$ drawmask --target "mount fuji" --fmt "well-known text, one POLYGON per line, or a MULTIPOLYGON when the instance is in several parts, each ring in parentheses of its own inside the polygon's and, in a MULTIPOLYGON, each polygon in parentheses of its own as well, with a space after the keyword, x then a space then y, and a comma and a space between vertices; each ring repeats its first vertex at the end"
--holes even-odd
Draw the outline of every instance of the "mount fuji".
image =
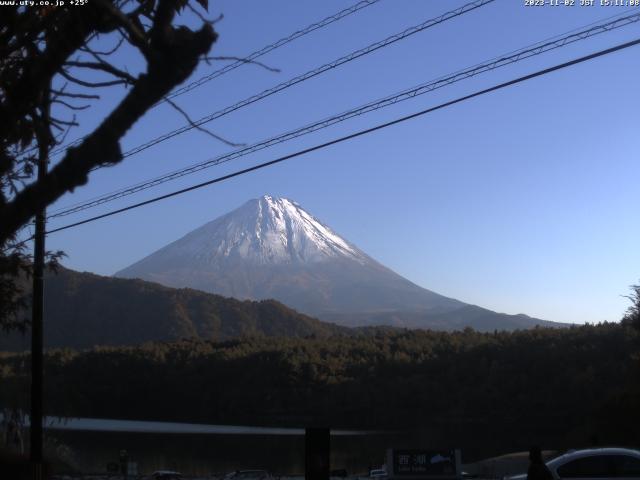
POLYGON ((119 277, 143 279, 178 288, 187 287, 240 299, 275 299, 306 314, 347 326, 382 325, 449 330, 470 326, 479 330, 512 329, 555 324, 523 315, 510 315, 498 313, 443 296, 414 284, 376 261, 314 217, 293 200, 266 195, 247 202, 235 210, 206 224, 115 274, 119 277))

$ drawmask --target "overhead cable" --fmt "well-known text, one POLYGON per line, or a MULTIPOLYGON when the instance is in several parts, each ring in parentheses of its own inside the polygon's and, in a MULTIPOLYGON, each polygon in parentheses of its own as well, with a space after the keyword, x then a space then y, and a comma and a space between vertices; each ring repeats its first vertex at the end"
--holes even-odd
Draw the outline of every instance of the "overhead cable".
MULTIPOLYGON (((319 21, 311 24, 284 37, 275 42, 261 48, 240 59, 234 61, 192 82, 173 91, 157 104, 163 103, 168 99, 174 98, 188 92, 225 74, 230 72, 243 65, 254 63, 259 58, 267 54, 312 32, 327 26, 359 11, 380 1, 381 0, 363 0, 334 14, 330 15, 319 21)), ((53 150, 50 155, 53 156, 65 151, 70 147, 80 144, 87 137, 85 136, 53 150)))
MULTIPOLYGON (((132 148, 122 154, 124 158, 137 154, 151 147, 215 120, 235 111, 264 99, 284 90, 369 54, 437 25, 467 13, 495 1, 496 0, 476 0, 414 26, 332 61, 251 96, 241 101, 205 116, 195 121, 173 130, 132 148)), ((95 167, 92 171, 96 170, 102 167, 95 167)))
POLYGON ((416 97, 465 79, 574 43, 578 41, 640 21, 640 12, 633 14, 558 38, 518 50, 510 54, 498 57, 420 85, 321 120, 242 148, 140 183, 58 210, 49 215, 50 219, 73 214, 156 186, 181 177, 224 163, 234 160, 260 150, 285 142, 361 115, 387 107, 416 97))
POLYGON ((47 231, 47 234, 55 233, 105 218, 176 196, 261 169, 337 144, 392 126, 471 99, 563 69, 640 44, 640 38, 550 67, 535 72, 473 93, 403 117, 323 143, 250 167, 194 185, 138 203, 47 231))
POLYGON ((171 99, 188 92, 214 79, 245 64, 254 61, 264 55, 309 33, 333 23, 362 9, 380 1, 381 0, 363 0, 333 15, 329 16, 318 22, 312 24, 303 29, 297 31, 288 36, 283 38, 252 53, 245 57, 223 67, 188 84, 173 91, 167 98, 171 99))

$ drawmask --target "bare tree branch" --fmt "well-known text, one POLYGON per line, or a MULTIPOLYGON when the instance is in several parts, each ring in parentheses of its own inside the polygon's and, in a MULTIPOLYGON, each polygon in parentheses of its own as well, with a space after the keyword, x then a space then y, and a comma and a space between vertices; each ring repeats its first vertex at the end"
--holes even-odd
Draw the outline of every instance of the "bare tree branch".
MULTIPOLYGON (((4 89, 5 98, 0 103, 0 133, 3 141, 13 141, 5 135, 8 131, 18 135, 22 133, 12 128, 36 105, 38 98, 34 96, 34 92, 42 92, 45 87, 58 70, 61 64, 78 49, 95 30, 102 20, 96 18, 96 8, 81 8, 79 9, 54 9, 54 13, 48 21, 55 20, 55 28, 51 28, 46 24, 41 28, 47 28, 46 44, 42 45, 43 51, 39 50, 41 42, 37 46, 32 42, 26 44, 25 51, 30 51, 31 57, 29 61, 21 62, 19 81, 13 82, 10 89, 4 89)), ((22 16, 39 18, 38 14, 33 12, 29 9, 22 16)))
POLYGON ((72 110, 76 111, 85 110, 91 107, 89 104, 78 106, 70 104, 62 100, 56 99, 52 100, 52 103, 59 104, 60 104, 72 110))
POLYGON ((72 120, 70 121, 66 120, 58 119, 52 116, 50 118, 50 122, 54 125, 60 125, 75 126, 79 126, 75 119, 75 115, 74 115, 72 120))
POLYGON ((62 76, 71 82, 84 87, 93 88, 105 87, 121 85, 127 85, 131 82, 122 79, 118 80, 114 80, 102 82, 91 82, 82 80, 77 78, 70 74, 62 67, 59 72, 62 76))
MULTIPOLYGON (((67 23, 74 20, 73 14, 84 11, 88 16, 82 28, 78 28, 71 44, 62 52, 52 50, 55 44, 47 45, 43 54, 51 64, 34 69, 30 68, 27 73, 40 72, 47 75, 43 80, 43 84, 59 71, 70 56, 86 43, 86 38, 96 30, 104 33, 113 32, 120 28, 125 28, 133 45, 138 47, 147 61, 147 70, 138 77, 129 92, 95 130, 88 135, 76 146, 67 149, 63 157, 43 178, 24 187, 8 202, 0 202, 0 245, 10 240, 18 228, 28 222, 35 212, 88 181, 88 175, 95 167, 116 164, 123 160, 119 142, 122 137, 151 107, 192 74, 202 57, 206 55, 217 36, 208 23, 195 32, 185 26, 176 26, 172 24, 177 8, 181 8, 181 0, 160 0, 153 2, 152 27, 149 31, 142 31, 120 10, 118 15, 112 10, 116 7, 107 0, 97 0, 90 5, 100 6, 87 9, 69 9, 67 23)), ((25 129, 15 129, 15 125, 7 122, 12 119, 22 121, 24 114, 32 109, 11 111, 9 116, 3 116, 5 103, 0 100, 0 127, 11 126, 8 130, 17 138, 25 129)), ((53 94, 63 98, 98 98, 98 95, 80 94, 57 89, 53 94)), ((25 86, 12 93, 11 101, 23 102, 34 94, 26 94, 25 86)), ((110 85, 114 82, 81 82, 92 87, 110 85)), ((65 71, 63 76, 73 83, 78 83, 76 78, 65 71)), ((72 122, 61 121, 59 125, 67 125, 72 122)), ((40 87, 32 83, 31 87, 40 87)))
POLYGON ((93 0, 103 8, 108 11, 119 24, 128 34, 129 41, 141 51, 145 57, 148 57, 151 53, 145 34, 134 23, 129 16, 126 15, 108 0, 93 0))
POLYGON ((94 50, 87 46, 79 48, 79 50, 84 52, 89 53, 95 56, 110 56, 118 50, 125 40, 125 36, 121 36, 117 43, 111 50, 103 51, 98 51, 94 50))
POLYGON ((67 61, 64 65, 81 68, 85 68, 95 70, 99 70, 111 74, 124 80, 129 84, 135 84, 136 78, 126 72, 121 70, 110 64, 102 60, 96 62, 74 61, 67 61))
POLYGON ((58 90, 52 89, 52 92, 59 96, 71 98, 94 99, 98 99, 102 98, 99 95, 95 94, 87 94, 75 93, 65 92, 58 90))
POLYGON ((247 146, 243 143, 235 143, 228 140, 214 133, 195 123, 186 112, 173 101, 169 97, 164 97, 164 100, 168 103, 184 117, 191 126, 197 130, 202 132, 210 136, 215 139, 233 147, 247 146))
POLYGON ((217 18, 213 19, 209 19, 207 18, 193 6, 191 4, 187 3, 187 8, 193 12, 202 22, 210 25, 213 26, 224 18, 224 15, 221 13, 217 18))
POLYGON ((70 128, 66 129, 56 140, 56 144, 59 145, 63 144, 65 142, 68 135, 71 130, 70 128))

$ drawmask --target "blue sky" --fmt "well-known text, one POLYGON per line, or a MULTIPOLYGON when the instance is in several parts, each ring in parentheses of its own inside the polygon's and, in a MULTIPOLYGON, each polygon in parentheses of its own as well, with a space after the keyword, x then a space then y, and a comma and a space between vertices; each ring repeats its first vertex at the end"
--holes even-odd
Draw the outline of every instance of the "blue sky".
MULTIPOLYGON (((637 180, 640 176, 638 121, 640 46, 475 99, 322 151, 147 207, 49 236, 47 248, 67 251, 67 267, 109 275, 252 198, 266 193, 291 198, 377 260, 427 289, 501 312, 522 313, 551 320, 580 323, 619 320, 629 302, 622 297, 640 277, 640 264, 637 180)), ((209 124, 211 130, 232 140, 249 144, 567 31, 628 10, 624 7, 528 7, 518 0, 500 0, 317 77, 209 124)), ((260 60, 282 71, 277 74, 248 64, 175 100, 196 119, 350 52, 466 3, 462 1, 382 0, 376 4, 271 53, 260 60)), ((460 83, 183 179, 89 212, 50 221, 51 228, 196 183, 437 104, 488 86, 640 36, 638 23, 460 83)), ((350 5, 356 1, 276 1, 212 0, 211 15, 225 14, 216 27, 220 36, 211 54, 242 56, 350 5)), ((195 130, 134 156, 118 166, 93 173, 89 184, 58 201, 54 210, 233 150, 195 130)), ((165 105, 149 112, 122 141, 125 150, 183 124, 182 117, 165 105)), ((81 117, 82 125, 70 138, 74 138, 98 122, 123 93, 115 89, 81 117)), ((140 61, 132 52, 122 51, 119 61, 134 72, 140 61)), ((203 64, 193 76, 194 80, 218 67, 203 64)))

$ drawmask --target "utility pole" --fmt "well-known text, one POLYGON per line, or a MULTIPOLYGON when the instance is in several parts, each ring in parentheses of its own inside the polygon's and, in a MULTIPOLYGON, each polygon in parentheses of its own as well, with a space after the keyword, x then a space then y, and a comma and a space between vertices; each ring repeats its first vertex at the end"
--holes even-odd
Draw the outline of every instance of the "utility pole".
MULTIPOLYGON (((31 338, 31 387, 30 432, 30 460, 33 470, 33 480, 41 480, 43 476, 43 325, 44 291, 45 242, 46 208, 44 204, 38 211, 35 217, 32 313, 31 338)), ((49 145, 45 135, 39 134, 38 139, 39 149, 37 182, 42 181, 47 173, 49 145)), ((42 113, 45 118, 49 118, 48 90, 46 90, 45 106, 42 113)))
POLYGON ((330 428, 307 427, 305 430, 305 480, 329 480, 330 476, 330 428))

